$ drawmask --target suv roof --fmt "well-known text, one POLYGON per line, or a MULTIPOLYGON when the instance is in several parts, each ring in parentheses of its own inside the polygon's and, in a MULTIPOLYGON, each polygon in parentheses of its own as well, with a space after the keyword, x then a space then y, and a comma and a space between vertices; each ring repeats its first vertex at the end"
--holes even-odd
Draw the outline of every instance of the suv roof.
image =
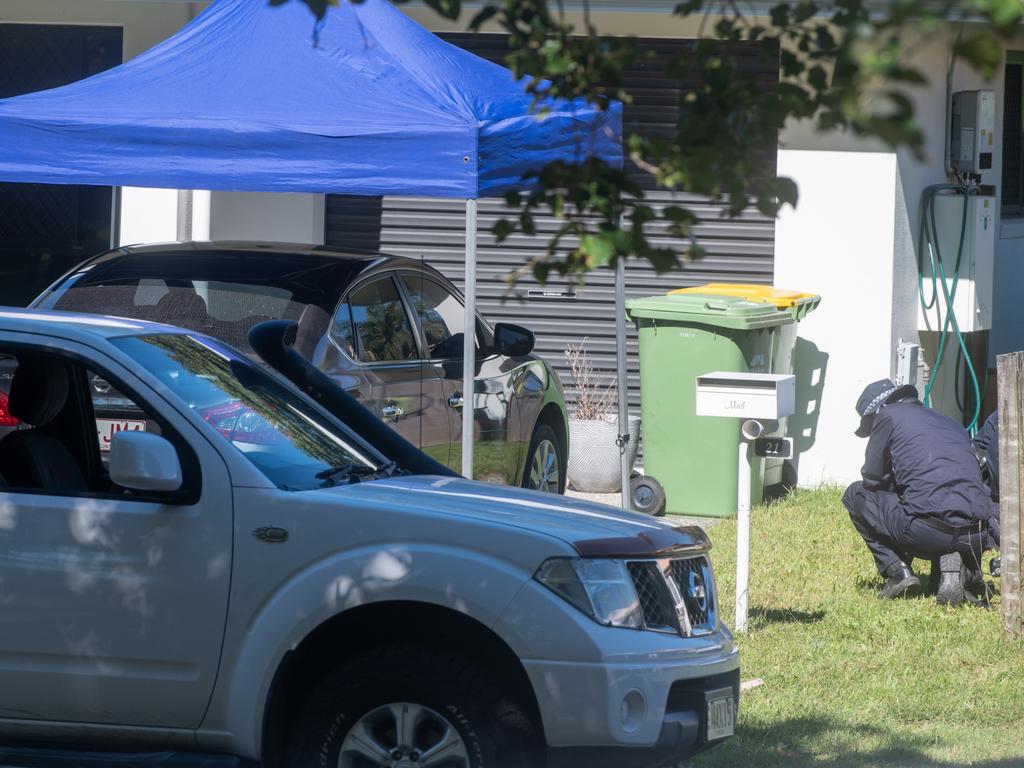
POLYGON ((380 259, 400 259, 404 257, 370 251, 355 249, 341 249, 329 246, 282 242, 244 241, 232 241, 197 241, 137 244, 120 247, 103 255, 123 254, 180 253, 215 250, 222 252, 232 252, 241 253, 254 252, 279 254, 318 255, 334 259, 358 260, 370 262, 380 259))

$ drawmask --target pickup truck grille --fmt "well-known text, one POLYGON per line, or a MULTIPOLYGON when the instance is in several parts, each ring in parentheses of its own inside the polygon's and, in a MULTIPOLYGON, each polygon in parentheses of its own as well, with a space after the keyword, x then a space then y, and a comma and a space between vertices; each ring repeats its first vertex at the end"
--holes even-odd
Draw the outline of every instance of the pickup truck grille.
POLYGON ((713 603, 715 597, 711 588, 710 570, 705 557, 679 560, 672 560, 668 575, 674 582, 685 603, 691 624, 695 628, 703 628, 707 627, 714 608, 713 603))
POLYGON ((655 562, 629 562, 628 568, 632 576, 639 600, 645 628, 660 631, 677 631, 677 622, 663 575, 655 562))
POLYGON ((692 636, 709 634, 717 630, 717 609, 710 562, 705 555, 695 557, 661 560, 630 561, 628 566, 639 600, 645 628, 655 631, 692 636))

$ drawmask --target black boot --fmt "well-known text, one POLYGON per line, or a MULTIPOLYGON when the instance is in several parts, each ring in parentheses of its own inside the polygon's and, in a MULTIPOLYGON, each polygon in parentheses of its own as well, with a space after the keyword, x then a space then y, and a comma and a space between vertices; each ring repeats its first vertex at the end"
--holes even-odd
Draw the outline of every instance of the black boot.
POLYGON ((901 562, 888 566, 882 574, 885 578, 885 582, 879 593, 879 597, 885 599, 892 599, 905 596, 910 592, 920 588, 920 581, 909 566, 901 562))
POLYGON ((937 587, 936 601, 938 605, 959 605, 965 602, 966 594, 963 563, 959 553, 954 552, 939 557, 939 581, 937 587))

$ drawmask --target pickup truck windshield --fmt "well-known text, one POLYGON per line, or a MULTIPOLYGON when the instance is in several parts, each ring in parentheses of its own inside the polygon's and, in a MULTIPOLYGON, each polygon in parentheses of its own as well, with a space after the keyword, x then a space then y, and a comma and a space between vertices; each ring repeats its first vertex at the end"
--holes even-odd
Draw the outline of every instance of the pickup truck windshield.
POLYGON ((112 339, 112 343, 128 354, 140 366, 158 378, 171 392, 212 426, 221 437, 236 448, 273 483, 283 490, 309 490, 336 484, 339 476, 351 482, 370 476, 382 462, 336 423, 327 418, 311 404, 233 350, 211 339, 182 334, 153 334, 112 339))

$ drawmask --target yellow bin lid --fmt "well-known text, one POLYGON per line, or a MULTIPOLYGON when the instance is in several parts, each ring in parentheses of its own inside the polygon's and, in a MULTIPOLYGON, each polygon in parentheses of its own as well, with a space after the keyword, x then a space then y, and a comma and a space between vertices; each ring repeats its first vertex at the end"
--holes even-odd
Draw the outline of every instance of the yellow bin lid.
POLYGON ((788 309, 801 304, 820 301, 819 295, 782 289, 764 285, 749 284, 711 283, 700 286, 669 291, 669 295, 690 293, 694 294, 732 296, 756 302, 773 303, 778 309, 788 309))

